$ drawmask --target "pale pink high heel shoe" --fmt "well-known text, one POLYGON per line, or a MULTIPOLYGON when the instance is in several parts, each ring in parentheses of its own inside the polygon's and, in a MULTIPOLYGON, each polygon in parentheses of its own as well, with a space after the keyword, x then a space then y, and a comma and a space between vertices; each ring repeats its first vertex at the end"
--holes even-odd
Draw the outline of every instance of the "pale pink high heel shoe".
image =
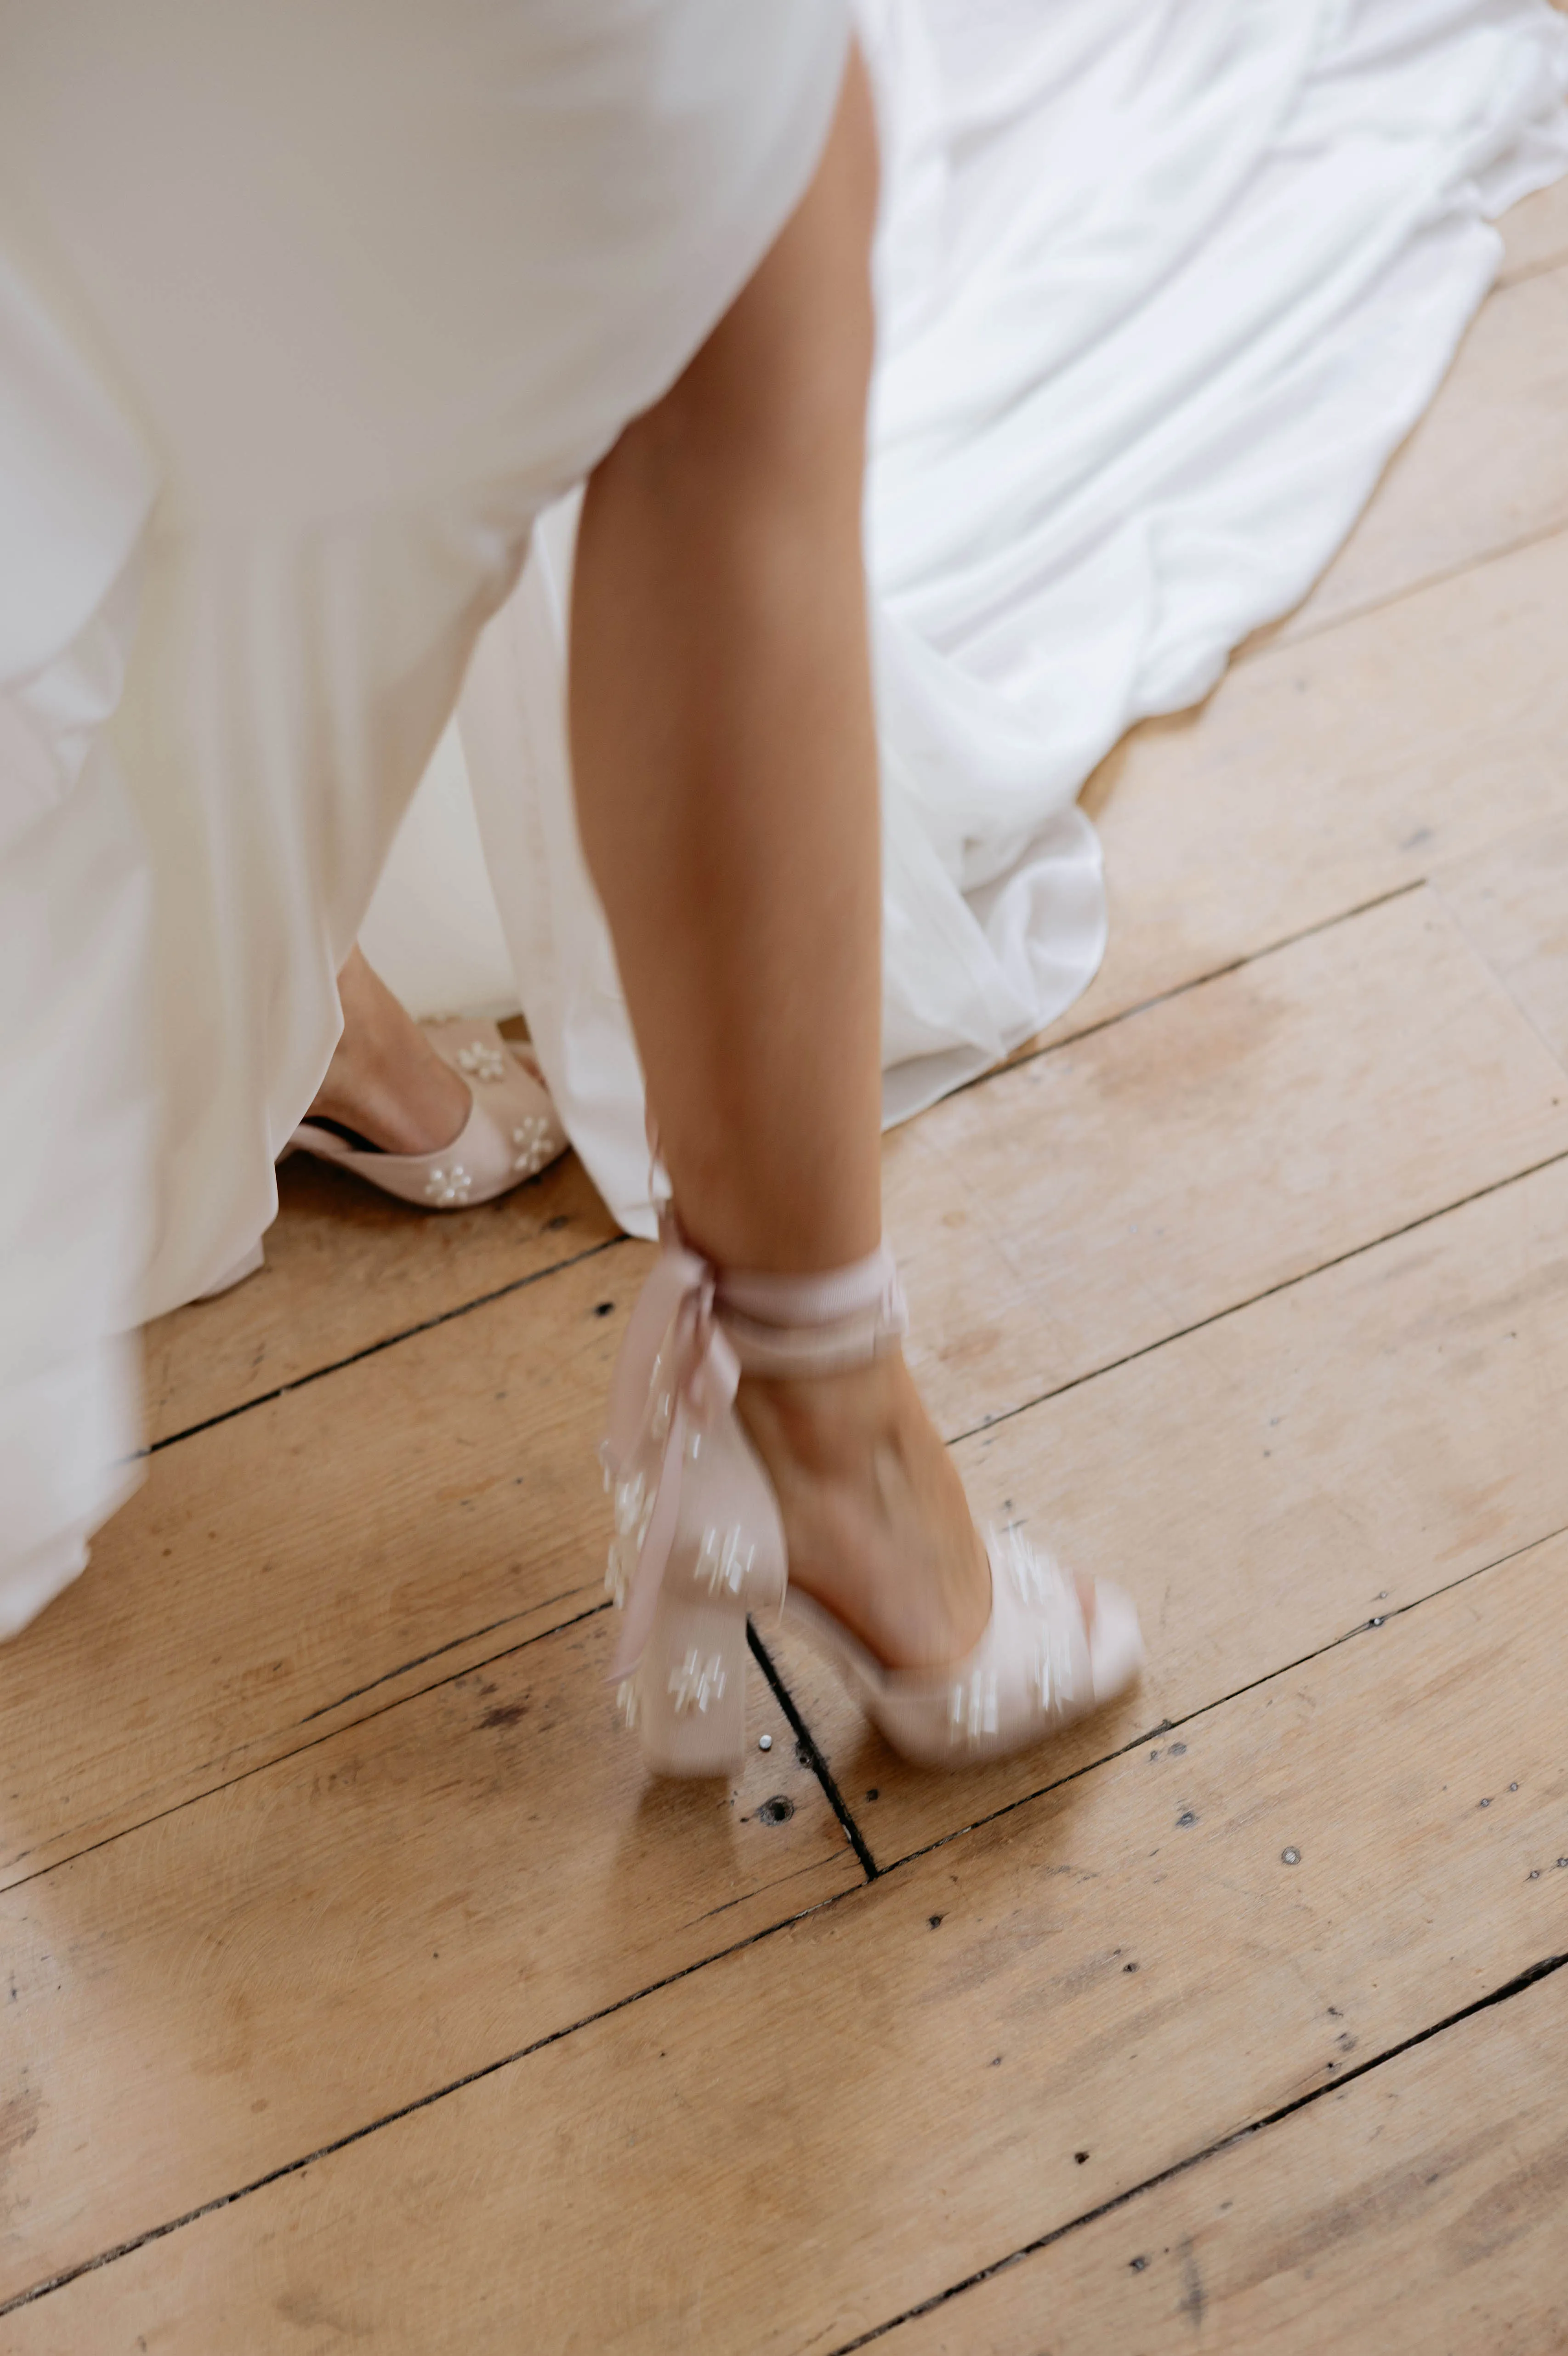
MULTIPOLYGON (((457 1138, 447 1147, 418 1156, 389 1153, 336 1124, 308 1118, 299 1124, 278 1160, 301 1151, 335 1163, 402 1200, 436 1210, 456 1210, 485 1203, 535 1176, 566 1149, 566 1133, 531 1051, 507 1041, 493 1022, 461 1019, 420 1024, 428 1041, 470 1087, 470 1113, 457 1138)), ((194 1298, 205 1301, 221 1296, 264 1266, 263 1243, 260 1240, 194 1298)))
POLYGON ((428 1041, 470 1088, 468 1120, 450 1145, 421 1155, 385 1152, 335 1124, 307 1118, 295 1129, 283 1157, 300 1150, 333 1162, 400 1199, 434 1210, 456 1210, 486 1203, 535 1175, 564 1151, 567 1140, 553 1100, 529 1052, 508 1042, 492 1022, 457 1020, 420 1025, 428 1041))
POLYGON ((768 1474, 734 1410, 739 1376, 809 1376, 864 1364, 897 1342, 907 1325, 901 1287, 886 1249, 831 1275, 795 1278, 718 1271, 686 1246, 666 1211, 661 1252, 633 1312, 617 1366, 604 1459, 617 1516, 607 1583, 626 1614, 612 1673, 650 1766, 664 1773, 695 1775, 733 1772, 743 1755, 747 1614, 787 1609, 841 1670, 867 1714, 898 1751, 925 1764, 961 1765, 1024 1747, 1101 1707, 1133 1680, 1144 1658, 1135 1609, 1120 1587, 1097 1581, 1092 1631, 1087 1631, 1075 1581, 1016 1529, 987 1533, 993 1587, 992 1618, 973 1652, 949 1668, 921 1673, 888 1671, 819 1603, 789 1587, 784 1533, 768 1474))

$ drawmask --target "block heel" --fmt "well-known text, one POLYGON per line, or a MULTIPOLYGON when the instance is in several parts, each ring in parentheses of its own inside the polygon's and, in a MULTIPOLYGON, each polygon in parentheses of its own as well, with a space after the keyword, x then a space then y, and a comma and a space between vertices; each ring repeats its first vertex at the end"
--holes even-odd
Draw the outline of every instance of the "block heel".
POLYGON ((920 1764, 959 1765, 1024 1747, 1100 1708, 1135 1678, 1144 1658, 1135 1608, 1120 1587, 1097 1581, 1092 1625, 1086 1620, 1075 1580, 1016 1527, 987 1533, 993 1610, 973 1652, 948 1667, 909 1673, 886 1669, 819 1602, 789 1591, 784 1533, 770 1480, 735 1411, 740 1375, 803 1379, 860 1365, 898 1344, 908 1322, 894 1262, 884 1248, 846 1269, 809 1278, 718 1270, 688 1247, 668 1208, 661 1221, 662 1249, 630 1319, 616 1371, 604 1461, 615 1498, 616 1526, 607 1584, 625 1612, 612 1674, 650 1767, 661 1774, 697 1775, 734 1772, 744 1748, 746 1615, 789 1608, 893 1747, 920 1764))

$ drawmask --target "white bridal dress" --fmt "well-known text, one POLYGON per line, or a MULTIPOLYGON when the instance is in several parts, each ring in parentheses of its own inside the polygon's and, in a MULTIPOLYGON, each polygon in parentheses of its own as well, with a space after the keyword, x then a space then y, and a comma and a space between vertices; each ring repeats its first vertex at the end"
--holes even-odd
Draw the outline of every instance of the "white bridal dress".
POLYGON ((16 1629, 82 1567, 87 1536, 124 1493, 137 1439, 128 1332, 215 1280, 251 1248, 275 1211, 274 1159, 320 1083, 339 1024, 335 986, 399 821, 450 712, 478 631, 514 584, 532 524, 675 378, 754 270, 810 180, 841 84, 848 32, 840 0, 286 0, 238 8, 199 0, 0 0, 0 1635, 16 1629))
MULTIPOLYGON (((1090 771, 1131 723, 1200 698, 1244 635, 1298 602, 1347 532, 1391 453, 1425 407, 1495 270, 1500 243, 1488 218, 1568 167, 1568 23, 1537 0, 861 0, 858 26, 876 85, 885 169, 868 529, 886 813, 885 1110, 902 1119, 1050 1021, 1083 989, 1101 957, 1106 919, 1096 838, 1074 798, 1090 771)), ((563 604, 573 537, 570 502, 546 518, 517 594, 480 642, 460 717, 413 810, 362 937, 369 955, 418 1013, 522 1005, 570 1134, 622 1222, 649 1230, 640 1081, 608 940, 575 846, 562 721, 563 604)))

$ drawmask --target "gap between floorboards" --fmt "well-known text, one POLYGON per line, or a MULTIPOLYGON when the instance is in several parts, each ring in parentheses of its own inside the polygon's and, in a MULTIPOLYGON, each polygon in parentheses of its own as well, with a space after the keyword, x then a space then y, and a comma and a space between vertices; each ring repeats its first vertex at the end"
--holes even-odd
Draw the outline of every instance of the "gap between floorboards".
POLYGON ((1556 1954, 1539 1960, 1498 1988, 1404 2038, 1329 2083, 1315 2088, 1176 2161, 1133 2187, 994 2261, 958 2283, 826 2352, 826 2356, 852 2356, 898 2328, 945 2305, 1018 2263, 1058 2243, 1070 2234, 1132 2204, 1147 2194, 1251 2137, 1263 2135, 1299 2112, 1482 2013, 1516 1998, 1568 1965, 1568 1954, 1556 1954))

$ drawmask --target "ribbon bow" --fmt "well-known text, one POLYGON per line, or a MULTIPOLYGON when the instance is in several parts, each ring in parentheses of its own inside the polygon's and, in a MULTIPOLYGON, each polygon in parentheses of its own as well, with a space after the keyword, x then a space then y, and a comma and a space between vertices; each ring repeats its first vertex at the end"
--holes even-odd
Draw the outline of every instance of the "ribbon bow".
POLYGON ((731 1406, 739 1382, 740 1364, 715 1314, 716 1273, 712 1265, 684 1243, 668 1209, 660 1209, 660 1254, 629 1320, 612 1379, 608 1434, 600 1452, 608 1480, 616 1483, 618 1535, 612 1555, 612 1579, 625 1580, 623 1541, 636 1540, 636 1564, 626 1591, 623 1626, 608 1680, 615 1683, 633 1671, 647 1644, 678 1524, 682 1472, 690 1445, 731 1406))

